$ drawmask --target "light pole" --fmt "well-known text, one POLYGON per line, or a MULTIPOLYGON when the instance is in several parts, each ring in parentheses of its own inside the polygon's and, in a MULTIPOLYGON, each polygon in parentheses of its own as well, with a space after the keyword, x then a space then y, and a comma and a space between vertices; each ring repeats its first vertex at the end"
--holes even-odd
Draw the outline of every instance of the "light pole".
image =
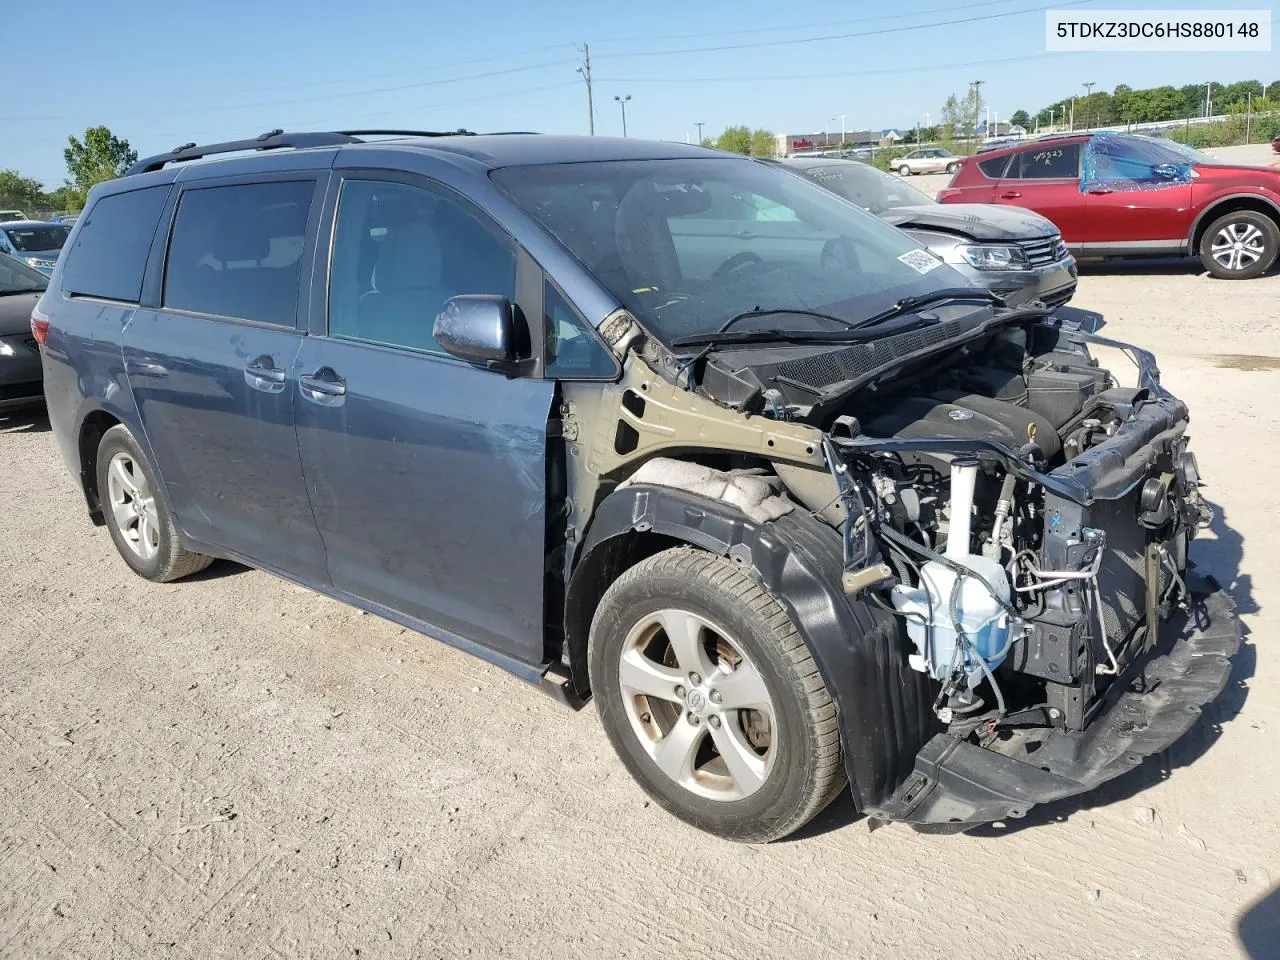
POLYGON ((846 135, 846 121, 847 115, 840 115, 841 127, 840 147, 843 148, 846 135))
POLYGON ((1211 97, 1212 97, 1212 82, 1206 82, 1206 119, 1212 115, 1211 105, 1212 103, 1211 97))
POLYGON ((631 95, 615 95, 614 99, 619 103, 621 108, 622 128, 623 139, 627 137, 626 122, 626 103, 631 99, 631 95))
POLYGON ((1088 118, 1087 100, 1091 93, 1091 89, 1097 82, 1089 81, 1091 82, 1081 82, 1086 91, 1085 100, 1086 105, 1085 120, 1085 129, 1089 129, 1088 118))
POLYGON ((701 145, 703 141, 702 134, 702 129, 704 125, 704 122, 699 121, 695 123, 698 133, 698 137, 697 141, 698 145, 701 145))

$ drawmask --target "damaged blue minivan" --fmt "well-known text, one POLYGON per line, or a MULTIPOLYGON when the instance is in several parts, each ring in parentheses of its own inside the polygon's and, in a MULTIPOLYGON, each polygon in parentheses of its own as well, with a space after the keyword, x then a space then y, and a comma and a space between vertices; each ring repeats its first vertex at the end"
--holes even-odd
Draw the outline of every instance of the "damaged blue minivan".
POLYGON ((581 137, 366 132, 291 134, 274 131, 254 140, 176 148, 93 190, 33 317, 54 436, 89 508, 132 570, 150 581, 174 581, 224 557, 256 566, 479 655, 578 707, 592 699, 620 760, 650 796, 688 823, 735 840, 768 841, 798 830, 846 787, 863 813, 945 830, 1024 815, 1032 805, 1090 790, 1171 744, 1225 685, 1241 631, 1225 592, 1193 568, 1191 540, 1210 517, 1187 441, 1188 409, 1161 386, 1152 355, 1098 337, 1040 302, 1010 309, 903 233, 823 188, 771 166, 693 146, 581 137), (1124 348, 1135 364, 1127 386, 1089 354, 1094 342, 1124 348))

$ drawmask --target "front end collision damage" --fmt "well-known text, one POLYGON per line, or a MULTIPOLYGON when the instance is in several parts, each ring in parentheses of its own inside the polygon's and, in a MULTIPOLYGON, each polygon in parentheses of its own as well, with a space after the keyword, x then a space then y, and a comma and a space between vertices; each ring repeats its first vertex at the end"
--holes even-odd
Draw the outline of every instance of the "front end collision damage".
MULTIPOLYGON (((1032 805, 1090 790, 1176 739, 1225 682, 1241 631, 1228 599, 1209 581, 1186 573, 1185 539, 1163 554, 1182 587, 1178 594, 1160 571, 1161 553, 1147 550, 1145 575, 1162 585, 1135 602, 1163 621, 1157 634, 1126 624, 1114 677, 1094 678, 1096 652, 1079 622, 1092 617, 1086 602, 1050 603, 1084 659, 1053 680, 1071 680, 1034 707, 947 729, 951 717, 937 712, 937 682, 907 664, 914 650, 900 622, 862 590, 885 588, 883 575, 859 576, 884 562, 879 536, 870 538, 874 555, 852 556, 850 544, 870 532, 853 499, 842 497, 831 463, 920 454, 946 459, 973 455, 1042 497, 1044 520, 1066 525, 1046 532, 1044 563, 1048 569, 1081 557, 1063 554, 1064 537, 1140 502, 1154 473, 1161 476, 1163 496, 1180 509, 1143 515, 1160 523, 1177 522, 1180 535, 1201 520, 1193 460, 1188 479, 1173 468, 1185 455, 1186 408, 1160 385, 1154 357, 1145 351, 1065 326, 1059 344, 1087 355, 1087 343, 1119 348, 1137 365, 1137 388, 1108 391, 1107 400, 1123 413, 1101 441, 1050 470, 1010 444, 979 438, 866 436, 846 421, 825 431, 801 422, 745 413, 686 388, 668 356, 620 316, 614 326, 624 344, 624 378, 601 392, 563 384, 562 412, 567 449, 564 636, 560 652, 578 696, 589 695, 584 656, 592 609, 612 578, 648 554, 685 542, 730 558, 760 580, 783 603, 804 636, 837 707, 847 772, 858 809, 880 818, 952 827, 1023 815, 1032 805)), ((1010 649, 1007 666, 1047 680, 1056 666, 1044 652, 1047 629, 1038 623, 1010 649)))

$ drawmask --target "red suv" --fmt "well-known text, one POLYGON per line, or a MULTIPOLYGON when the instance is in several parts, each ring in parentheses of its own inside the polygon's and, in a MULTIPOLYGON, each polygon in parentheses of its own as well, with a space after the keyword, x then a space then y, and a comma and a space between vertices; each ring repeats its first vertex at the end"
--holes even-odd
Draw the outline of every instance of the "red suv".
POLYGON ((1276 260, 1280 245, 1280 170, 1268 167, 1221 164, 1180 145, 1146 137, 1118 134, 1097 134, 1045 138, 968 159, 938 199, 944 203, 995 203, 1027 207, 1056 223, 1069 249, 1078 256, 1160 256, 1198 254, 1210 274, 1225 279, 1248 279, 1265 273, 1276 260))

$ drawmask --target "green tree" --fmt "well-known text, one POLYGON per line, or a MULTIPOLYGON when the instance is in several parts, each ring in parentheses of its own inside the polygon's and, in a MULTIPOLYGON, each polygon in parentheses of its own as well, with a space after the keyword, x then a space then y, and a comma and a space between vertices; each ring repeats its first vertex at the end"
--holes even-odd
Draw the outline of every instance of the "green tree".
POLYGON ((774 132, 759 127, 751 133, 750 142, 750 155, 761 157, 770 157, 775 154, 777 141, 774 132))
POLYGON ((65 185, 44 196, 45 206, 57 211, 78 212, 83 209, 86 197, 85 192, 71 186, 65 185))
POLYGON ((715 142, 716 148, 722 151, 749 155, 751 151, 752 132, 748 126, 728 126, 715 142))
POLYGON ((70 182, 81 192, 87 192, 95 184, 121 176, 138 158, 137 152, 131 148, 128 141, 115 137, 107 127, 103 125, 86 129, 83 142, 73 135, 68 137, 69 146, 64 150, 64 158, 71 178, 70 182))
POLYGON ((1030 115, 1024 110, 1017 110, 1012 115, 1009 122, 1014 125, 1017 125, 1027 129, 1031 127, 1032 121, 1030 115))
POLYGON ((941 121, 940 125, 945 140, 953 140, 958 130, 962 130, 964 125, 964 109, 955 94, 951 94, 943 106, 940 113, 941 121))
POLYGON ((0 206, 20 208, 24 210, 28 207, 37 207, 42 205, 43 195, 43 188, 40 182, 32 178, 23 177, 16 170, 0 170, 0 206))

